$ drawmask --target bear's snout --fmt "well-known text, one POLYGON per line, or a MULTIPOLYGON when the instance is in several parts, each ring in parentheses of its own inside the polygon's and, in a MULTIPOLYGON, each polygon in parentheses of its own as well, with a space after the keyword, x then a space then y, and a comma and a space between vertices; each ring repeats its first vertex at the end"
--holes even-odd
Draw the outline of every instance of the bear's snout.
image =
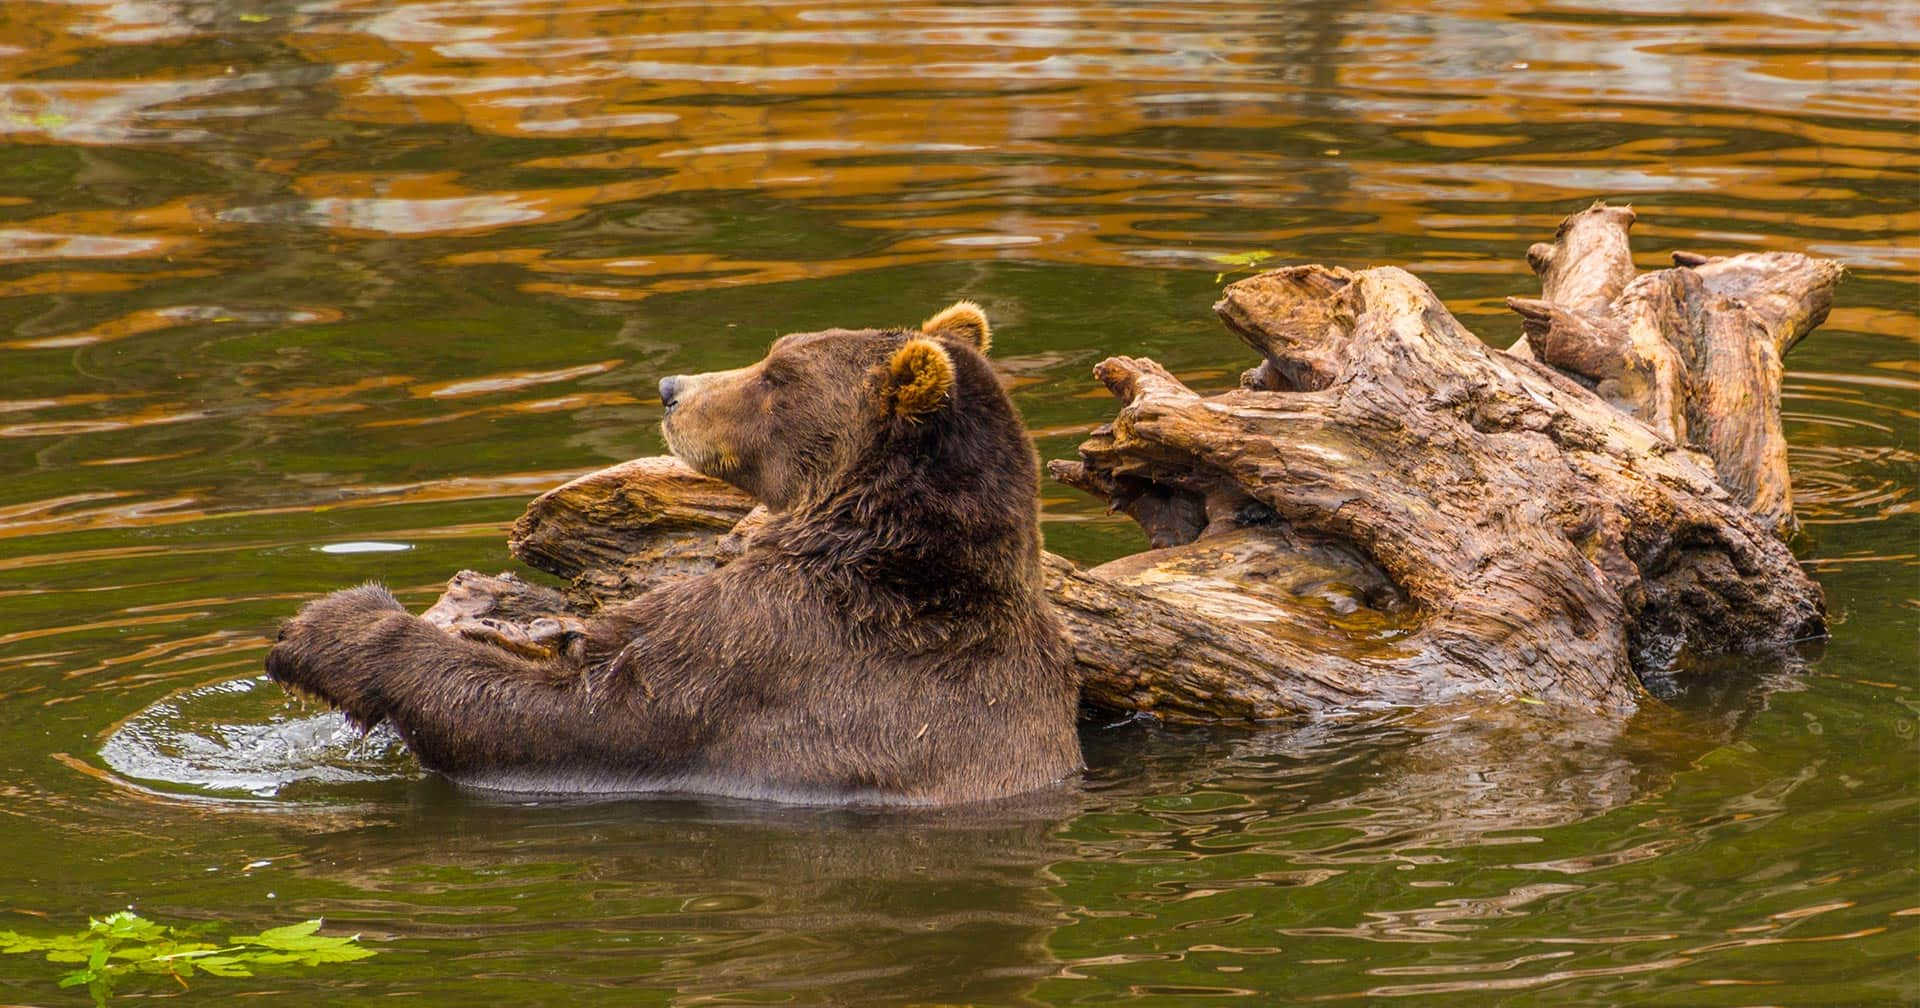
POLYGON ((669 376, 660 380, 659 385, 660 396, 663 407, 670 414, 678 403, 679 394, 684 383, 683 376, 669 376))

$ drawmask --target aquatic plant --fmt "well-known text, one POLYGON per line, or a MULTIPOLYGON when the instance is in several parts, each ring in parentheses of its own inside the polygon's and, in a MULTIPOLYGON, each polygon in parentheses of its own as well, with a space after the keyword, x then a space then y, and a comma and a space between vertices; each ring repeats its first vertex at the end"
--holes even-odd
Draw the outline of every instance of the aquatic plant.
POLYGON ((48 963, 76 965, 57 981, 62 988, 86 984, 96 1006, 104 1006, 119 981, 134 975, 167 975, 186 988, 186 979, 195 972, 224 977, 251 977, 254 969, 281 966, 313 966, 354 961, 372 956, 375 951, 358 945, 358 935, 336 937, 317 934, 323 920, 313 919, 248 935, 232 935, 223 945, 198 939, 191 929, 180 929, 148 920, 128 910, 90 920, 86 928, 70 934, 45 937, 0 930, 0 954, 44 953, 48 963))

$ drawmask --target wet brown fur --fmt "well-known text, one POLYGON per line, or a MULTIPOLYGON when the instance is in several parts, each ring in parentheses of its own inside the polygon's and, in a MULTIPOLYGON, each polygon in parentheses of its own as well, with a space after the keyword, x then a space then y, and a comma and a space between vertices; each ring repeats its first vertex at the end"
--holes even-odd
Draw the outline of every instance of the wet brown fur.
POLYGON ((322 697, 362 725, 390 722, 426 766, 481 786, 540 791, 685 791, 802 802, 934 804, 990 799, 1040 788, 1077 772, 1076 693, 1067 639, 1041 588, 1037 518, 1038 465, 1022 425, 979 348, 989 337, 976 308, 958 305, 933 319, 960 320, 950 330, 839 330, 782 337, 764 360, 744 369, 687 378, 664 425, 672 449, 691 465, 754 493, 775 512, 735 562, 709 574, 667 584, 587 622, 583 661, 541 658, 447 632, 406 612, 384 589, 369 585, 316 599, 287 624, 266 663, 271 676, 297 691, 322 697))

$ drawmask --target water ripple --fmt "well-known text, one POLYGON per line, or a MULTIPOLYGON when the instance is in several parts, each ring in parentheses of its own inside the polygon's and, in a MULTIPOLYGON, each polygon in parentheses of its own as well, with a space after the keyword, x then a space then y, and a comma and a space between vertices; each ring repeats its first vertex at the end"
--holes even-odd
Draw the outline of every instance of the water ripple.
POLYGON ((228 680, 184 690, 150 706, 117 727, 101 748, 101 758, 113 771, 138 782, 197 793, 274 797, 300 785, 311 795, 324 786, 412 779, 419 770, 390 729, 364 735, 336 712, 303 715, 289 712, 279 688, 263 678, 228 680))

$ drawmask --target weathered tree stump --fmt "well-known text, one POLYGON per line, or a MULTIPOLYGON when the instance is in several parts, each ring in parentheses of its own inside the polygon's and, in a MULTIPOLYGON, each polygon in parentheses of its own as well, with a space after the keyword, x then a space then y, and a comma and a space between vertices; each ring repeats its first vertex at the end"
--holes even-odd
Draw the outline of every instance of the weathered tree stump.
MULTIPOLYGON (((1105 499, 1143 526, 1155 549, 1088 570, 1048 556, 1048 592, 1075 635, 1086 700, 1096 706, 1184 720, 1258 720, 1347 707, 1509 697, 1622 711, 1638 704, 1649 680, 1713 655, 1770 651, 1824 632, 1822 595, 1775 533, 1791 521, 1778 418, 1779 356, 1824 317, 1839 266, 1797 255, 1681 256, 1682 267, 1634 277, 1624 238, 1631 212, 1598 204, 1563 224, 1558 244, 1531 251, 1546 297, 1515 301, 1529 334, 1510 354, 1488 348, 1465 330, 1421 281, 1399 269, 1284 268, 1230 284, 1215 312, 1263 358, 1236 389, 1203 398, 1152 361, 1115 356, 1095 371, 1123 405, 1053 476, 1105 499)), ((514 527, 509 548, 526 563, 571 580, 570 609, 580 612, 729 560, 758 521, 751 498, 668 459, 643 459, 585 476, 537 498, 514 527)), ((547 588, 463 572, 436 610, 449 626, 487 619, 525 622, 562 604, 547 588)))
POLYGON ((1695 446, 1712 457, 1720 481, 1767 524, 1783 531, 1794 525, 1785 441, 1780 419, 1781 360, 1789 349, 1826 318, 1842 268, 1838 262, 1789 253, 1749 253, 1723 259, 1676 251, 1676 268, 1635 275, 1626 236, 1635 216, 1631 209, 1598 204, 1565 220, 1554 242, 1532 245, 1527 257, 1544 287, 1541 299, 1509 298, 1507 304, 1522 316, 1525 335, 1508 352, 1542 359, 1588 382, 1601 396, 1673 443, 1695 446))

